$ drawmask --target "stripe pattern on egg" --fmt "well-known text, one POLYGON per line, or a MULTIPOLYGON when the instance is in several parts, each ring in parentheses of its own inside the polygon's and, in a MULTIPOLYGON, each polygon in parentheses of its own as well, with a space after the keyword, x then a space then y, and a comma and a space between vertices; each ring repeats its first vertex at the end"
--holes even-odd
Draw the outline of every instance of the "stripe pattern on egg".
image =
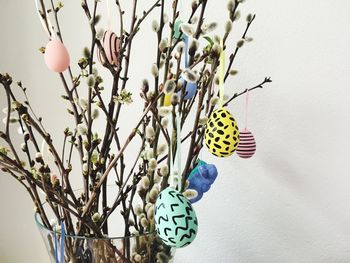
POLYGON ((236 151, 239 157, 246 159, 250 158, 255 154, 256 150, 256 143, 255 139, 253 135, 248 129, 243 129, 245 130, 240 131, 240 136, 239 134, 240 139, 240 143, 239 143, 236 151))
MULTIPOLYGON (((119 55, 121 48, 121 41, 119 37, 113 32, 109 30, 105 31, 105 32, 103 36, 102 43, 108 62, 116 68, 120 67, 119 66, 119 55)), ((97 56, 99 61, 102 65, 106 64, 101 51, 98 48, 97 52, 97 56)))

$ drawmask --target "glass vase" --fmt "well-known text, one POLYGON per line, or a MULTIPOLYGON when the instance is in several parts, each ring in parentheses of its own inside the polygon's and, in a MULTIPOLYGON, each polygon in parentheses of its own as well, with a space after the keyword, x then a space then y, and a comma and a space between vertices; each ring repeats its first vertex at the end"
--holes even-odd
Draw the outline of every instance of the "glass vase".
POLYGON ((46 228, 42 223, 39 215, 35 213, 35 220, 45 244, 47 250, 52 263, 138 263, 169 263, 173 262, 174 250, 162 243, 155 233, 149 233, 140 235, 125 237, 95 238, 65 235, 62 239, 61 230, 52 231, 46 228))

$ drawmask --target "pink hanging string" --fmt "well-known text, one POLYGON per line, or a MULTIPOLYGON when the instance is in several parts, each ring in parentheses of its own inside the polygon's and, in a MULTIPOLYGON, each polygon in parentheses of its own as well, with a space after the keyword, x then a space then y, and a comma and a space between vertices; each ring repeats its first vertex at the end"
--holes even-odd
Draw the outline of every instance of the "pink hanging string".
POLYGON ((248 122, 248 112, 249 96, 249 89, 247 89, 245 99, 245 103, 244 107, 245 113, 245 126, 244 130, 247 131, 248 129, 247 130, 248 122))

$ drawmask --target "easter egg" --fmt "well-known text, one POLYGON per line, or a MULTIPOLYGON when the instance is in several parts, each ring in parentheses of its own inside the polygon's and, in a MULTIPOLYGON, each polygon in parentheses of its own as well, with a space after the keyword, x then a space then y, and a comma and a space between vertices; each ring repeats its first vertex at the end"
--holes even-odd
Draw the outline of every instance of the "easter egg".
MULTIPOLYGON (((194 97, 196 93, 197 89, 197 84, 195 83, 185 81, 185 79, 181 77, 179 81, 184 85, 186 85, 185 96, 184 95, 184 100, 188 100, 194 97)), ((179 96, 181 96, 181 91, 179 91, 179 96)))
POLYGON ((70 63, 70 59, 69 54, 66 48, 63 43, 59 40, 54 38, 46 45, 44 59, 47 66, 51 71, 57 72, 59 73, 63 72, 69 67, 70 63))
POLYGON ((236 149, 239 143, 239 130, 236 121, 227 109, 223 108, 214 111, 211 115, 208 121, 207 126, 205 133, 205 143, 210 152, 214 155, 218 157, 226 157, 232 155, 236 149))
POLYGON ((158 197, 155 206, 155 216, 156 230, 159 236, 167 246, 179 248, 184 247, 192 243, 197 235, 198 227, 197 216, 189 200, 187 199, 179 192, 170 187, 168 187, 161 192, 158 197))
POLYGON ((240 131, 240 136, 239 134, 240 140, 240 141, 237 148, 237 151, 236 151, 239 157, 246 159, 250 158, 255 154, 256 148, 256 143, 255 139, 253 135, 248 129, 243 129, 245 130, 240 131))
POLYGON ((169 94, 166 94, 164 97, 164 105, 162 106, 171 106, 171 96, 173 95, 169 94))
MULTIPOLYGON (((102 43, 102 45, 108 62, 116 68, 119 66, 119 53, 121 49, 121 41, 119 37, 113 32, 109 30, 106 30, 103 36, 102 43)), ((97 55, 98 59, 102 65, 105 65, 105 61, 103 57, 102 53, 99 48, 97 51, 97 55)))

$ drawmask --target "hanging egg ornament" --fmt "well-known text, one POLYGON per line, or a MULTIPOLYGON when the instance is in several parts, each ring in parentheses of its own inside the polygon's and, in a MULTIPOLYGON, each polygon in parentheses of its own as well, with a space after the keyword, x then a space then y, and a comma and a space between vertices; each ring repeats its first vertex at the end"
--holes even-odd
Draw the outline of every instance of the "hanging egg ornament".
MULTIPOLYGON (((110 64, 117 68, 119 67, 119 55, 121 48, 121 41, 119 37, 113 32, 109 30, 106 30, 103 36, 102 43, 103 48, 107 59, 110 64)), ((98 49, 97 52, 97 57, 99 61, 102 65, 106 65, 106 62, 100 49, 98 49)))
POLYGON ((64 45, 61 41, 55 38, 54 38, 46 45, 44 59, 47 66, 50 70, 54 72, 61 73, 63 72, 69 67, 70 63, 70 57, 68 51, 64 45))
POLYGON ((194 190, 198 193, 196 197, 189 199, 192 204, 197 202, 202 199, 204 193, 205 193, 210 190, 211 186, 214 182, 216 179, 218 174, 216 166, 211 164, 207 164, 207 163, 201 160, 200 160, 197 165, 191 172, 188 178, 189 185, 188 188, 194 190))
POLYGON ((239 157, 246 159, 250 158, 255 154, 256 150, 256 143, 255 139, 253 135, 249 130, 245 128, 244 130, 240 131, 240 141, 237 148, 237 151, 236 151, 239 157))
MULTIPOLYGON (((185 95, 184 96, 184 100, 189 100, 195 96, 197 89, 197 84, 193 82, 190 82, 186 81, 182 76, 179 81, 183 84, 181 85, 186 85, 185 95)), ((181 96, 182 92, 181 90, 180 90, 178 95, 181 96)))
POLYGON ((164 105, 162 106, 168 106, 166 107, 171 106, 171 98, 172 94, 166 94, 164 97, 164 105))
POLYGON ((182 248, 192 243, 197 235, 198 227, 197 216, 189 200, 186 198, 179 192, 170 187, 168 187, 161 192, 158 197, 156 203, 155 215, 156 231, 165 244, 171 247, 182 248))
POLYGON ((224 108, 221 108, 214 111, 211 115, 208 121, 206 130, 205 135, 205 143, 210 152, 214 155, 218 157, 227 157, 233 154, 237 147, 239 143, 239 130, 237 124, 235 120, 228 110, 224 108))

